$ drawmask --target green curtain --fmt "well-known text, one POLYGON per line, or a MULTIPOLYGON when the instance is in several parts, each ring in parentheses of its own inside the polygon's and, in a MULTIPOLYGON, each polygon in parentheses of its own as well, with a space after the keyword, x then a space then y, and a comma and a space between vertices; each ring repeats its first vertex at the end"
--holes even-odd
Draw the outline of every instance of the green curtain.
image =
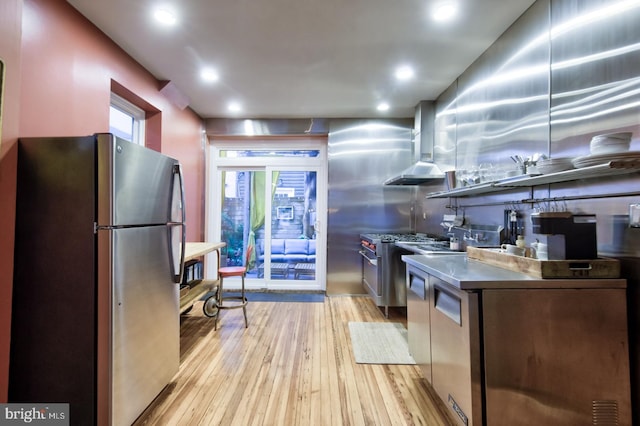
MULTIPOLYGON (((266 200, 263 194, 265 194, 266 177, 266 173, 261 171, 254 171, 251 175, 251 182, 250 223, 247 247, 247 250, 250 250, 249 263, 246 269, 250 269, 255 266, 256 258, 255 232, 264 225, 266 205, 266 200)), ((272 172, 272 179, 271 200, 274 196, 279 172, 272 172)))

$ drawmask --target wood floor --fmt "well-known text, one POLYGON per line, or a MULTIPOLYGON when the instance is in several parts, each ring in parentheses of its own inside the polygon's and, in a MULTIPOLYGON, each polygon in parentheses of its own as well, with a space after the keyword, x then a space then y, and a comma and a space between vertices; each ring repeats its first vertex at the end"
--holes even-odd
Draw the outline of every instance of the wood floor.
POLYGON ((367 296, 334 296, 325 298, 325 303, 291 303, 251 302, 248 307, 249 328, 245 329, 241 310, 222 311, 217 331, 213 331, 213 320, 204 316, 199 301, 190 314, 181 318, 181 364, 179 373, 137 421, 136 425, 410 425, 453 425, 442 404, 421 374, 418 367, 411 365, 374 365, 356 364, 351 351, 348 321, 389 321, 406 323, 406 313, 399 309, 390 309, 390 318, 386 319, 367 296))

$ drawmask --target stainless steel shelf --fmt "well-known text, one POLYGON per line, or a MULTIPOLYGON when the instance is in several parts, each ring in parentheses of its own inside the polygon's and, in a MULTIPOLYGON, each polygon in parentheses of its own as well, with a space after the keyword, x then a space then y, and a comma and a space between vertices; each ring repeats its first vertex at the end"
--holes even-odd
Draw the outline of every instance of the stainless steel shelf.
POLYGON ((613 161, 598 165, 542 175, 523 177, 522 179, 511 181, 498 181, 493 184, 502 187, 513 187, 532 186, 564 182, 585 179, 628 174, 640 171, 640 162, 635 161, 613 161))
POLYGON ((531 187, 539 185, 558 183, 584 179, 597 178, 635 173, 640 171, 640 161, 635 159, 633 160, 618 160, 598 165, 542 175, 525 175, 513 177, 491 182, 455 189, 450 191, 446 191, 427 194, 426 198, 437 198, 460 197, 503 191, 513 188, 524 187, 531 187))
POLYGON ((504 189, 495 187, 493 182, 488 182, 486 183, 480 184, 459 188, 454 189, 449 191, 444 191, 427 194, 426 198, 437 198, 460 197, 481 194, 497 191, 501 191, 504 189))

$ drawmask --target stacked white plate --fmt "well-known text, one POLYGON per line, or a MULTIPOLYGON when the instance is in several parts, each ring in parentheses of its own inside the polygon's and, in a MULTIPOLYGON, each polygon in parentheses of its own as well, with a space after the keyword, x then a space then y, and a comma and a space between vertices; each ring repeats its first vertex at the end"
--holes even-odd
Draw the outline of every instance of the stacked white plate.
POLYGON ((536 164, 536 168, 539 173, 546 174, 554 173, 569 170, 575 168, 572 162, 572 158, 566 157, 559 157, 557 158, 550 158, 542 159, 538 160, 536 164))
POLYGON ((620 152, 605 154, 591 155, 578 157, 573 160, 573 165, 577 168, 589 167, 608 163, 612 161, 617 161, 631 164, 640 162, 640 151, 627 151, 629 152, 618 153, 620 152))
POLYGON ((594 136, 591 140, 590 145, 590 153, 593 155, 598 155, 625 152, 629 150, 632 133, 630 132, 622 132, 618 133, 611 133, 594 136))

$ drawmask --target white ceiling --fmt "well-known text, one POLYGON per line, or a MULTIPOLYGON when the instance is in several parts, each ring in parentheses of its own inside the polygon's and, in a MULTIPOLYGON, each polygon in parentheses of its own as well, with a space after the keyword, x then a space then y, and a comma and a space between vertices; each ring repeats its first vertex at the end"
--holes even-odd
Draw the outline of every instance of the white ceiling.
POLYGON ((434 100, 532 4, 535 0, 458 0, 458 16, 448 23, 434 22, 430 17, 430 10, 439 0, 108 0, 67 0, 77 9, 155 76, 160 80, 169 80, 189 102, 189 106, 203 118, 224 117, 255 118, 412 117, 415 105, 421 100, 434 100), (162 27, 153 20, 153 8, 159 5, 174 9, 178 21, 173 27, 162 27), (415 77, 411 81, 399 82, 393 76, 395 66, 409 64, 415 69, 415 77), (216 84, 204 83, 199 76, 202 66, 214 67, 220 76, 216 84), (243 109, 235 114, 227 110, 230 101, 237 101, 243 109), (383 113, 376 111, 376 104, 385 100, 391 108, 383 113))

